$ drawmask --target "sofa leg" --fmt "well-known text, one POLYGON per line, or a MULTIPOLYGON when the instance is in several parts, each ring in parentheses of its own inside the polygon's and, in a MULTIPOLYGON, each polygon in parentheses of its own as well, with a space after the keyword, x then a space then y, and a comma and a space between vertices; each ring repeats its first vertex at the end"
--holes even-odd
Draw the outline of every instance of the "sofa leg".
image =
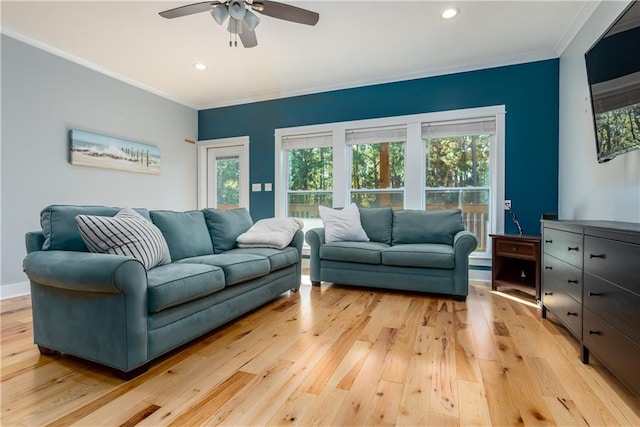
POLYGON ((116 377, 128 381, 148 371, 149 366, 150 365, 146 364, 127 372, 115 369, 114 368, 113 375, 116 377))
POLYGON ((38 344, 38 349, 41 355, 42 355, 52 356, 58 354, 58 352, 49 348, 39 345, 38 344))
POLYGON ((452 295, 452 298, 456 301, 465 302, 467 298, 467 295, 452 295))
POLYGON ((320 286, 321 282, 319 281, 311 281, 312 286, 320 286))

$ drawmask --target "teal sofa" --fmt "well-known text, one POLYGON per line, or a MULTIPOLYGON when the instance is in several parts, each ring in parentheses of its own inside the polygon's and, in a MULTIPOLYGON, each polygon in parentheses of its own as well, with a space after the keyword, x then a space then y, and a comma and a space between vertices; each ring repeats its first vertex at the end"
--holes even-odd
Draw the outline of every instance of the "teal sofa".
POLYGON ((326 243, 324 228, 316 228, 308 231, 304 237, 310 247, 310 279, 315 286, 323 281, 341 284, 433 293, 449 295, 458 300, 465 300, 468 293, 468 282, 469 256, 478 245, 478 237, 466 230, 460 210, 421 211, 413 210, 393 210, 389 208, 360 208, 360 221, 370 241, 342 241, 326 243))
POLYGON ((27 255, 23 263, 24 270, 30 281, 33 316, 34 340, 43 354, 64 353, 114 368, 116 374, 125 378, 133 377, 146 369, 148 362, 258 307, 288 291, 297 291, 300 285, 303 232, 298 230, 289 246, 283 249, 261 248, 238 248, 235 239, 252 225, 251 217, 245 209, 226 211, 212 209, 184 212, 136 210, 160 229, 170 251, 171 263, 146 270, 142 263, 133 258, 117 255, 90 253, 80 235, 74 219, 78 215, 113 216, 119 212, 119 207, 54 205, 46 208, 41 212, 42 231, 26 233, 27 255))

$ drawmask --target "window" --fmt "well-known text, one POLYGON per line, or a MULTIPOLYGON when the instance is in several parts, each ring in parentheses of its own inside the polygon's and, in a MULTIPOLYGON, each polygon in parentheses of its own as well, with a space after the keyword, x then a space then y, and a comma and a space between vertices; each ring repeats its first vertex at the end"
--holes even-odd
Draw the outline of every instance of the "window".
POLYGON ((346 142, 351 150, 350 200, 359 206, 366 207, 385 207, 390 206, 396 209, 402 209, 404 205, 404 183, 406 130, 404 126, 396 127, 348 130, 346 134, 346 142))
POLYGON ((276 216, 294 216, 304 219, 307 229, 322 225, 316 206, 343 207, 353 202, 362 207, 380 207, 389 206, 395 209, 421 209, 430 210, 458 208, 462 210, 466 228, 479 236, 480 244, 473 256, 475 265, 490 265, 491 243, 487 236, 491 233, 501 233, 504 229, 504 217, 502 209, 504 197, 504 105, 469 109, 308 126, 276 130, 276 216))
POLYGON ((495 133, 495 118, 480 118, 452 122, 428 123, 422 125, 422 138, 425 144, 425 210, 460 208, 467 228, 479 237, 480 243, 475 252, 487 252, 491 193, 490 170, 490 145, 495 133))
POLYGON ((323 225, 319 216, 318 205, 333 206, 333 152, 332 141, 330 133, 297 136, 287 136, 282 139, 282 146, 287 164, 286 216, 301 218, 305 225, 304 231, 323 225))

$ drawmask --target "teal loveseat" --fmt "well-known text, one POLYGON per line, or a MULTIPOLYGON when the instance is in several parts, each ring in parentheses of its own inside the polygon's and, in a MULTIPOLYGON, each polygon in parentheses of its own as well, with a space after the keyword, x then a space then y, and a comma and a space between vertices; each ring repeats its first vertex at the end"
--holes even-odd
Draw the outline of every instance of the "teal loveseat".
POLYGON ((370 241, 341 241, 325 243, 325 228, 317 228, 307 231, 305 238, 310 247, 310 278, 314 286, 323 281, 341 284, 451 295, 454 299, 464 300, 468 294, 468 282, 469 256, 478 245, 478 239, 473 233, 466 231, 460 210, 421 211, 413 210, 393 210, 389 208, 359 208, 361 224, 370 241))
POLYGON ((264 247, 237 248, 236 238, 253 224, 246 209, 226 211, 212 209, 184 212, 135 210, 160 229, 169 249, 172 262, 146 270, 141 261, 125 256, 89 252, 78 230, 75 220, 76 215, 115 216, 119 211, 119 207, 54 205, 46 208, 41 212, 42 231, 26 233, 27 255, 23 263, 24 270, 30 281, 33 316, 34 340, 42 353, 51 354, 57 352, 75 356, 114 368, 117 374, 126 378, 134 376, 145 370, 148 362, 262 305, 287 291, 297 291, 300 285, 303 232, 297 231, 288 247, 277 249, 264 247))

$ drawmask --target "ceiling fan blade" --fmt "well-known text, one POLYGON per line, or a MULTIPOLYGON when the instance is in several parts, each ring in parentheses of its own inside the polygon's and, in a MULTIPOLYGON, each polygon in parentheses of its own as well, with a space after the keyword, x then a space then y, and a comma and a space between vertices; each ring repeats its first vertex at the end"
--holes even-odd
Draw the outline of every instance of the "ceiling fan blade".
POLYGON ((249 30, 243 20, 243 31, 239 35, 242 43, 245 48, 249 48, 257 46, 257 40, 256 35, 254 30, 249 30))
POLYGON ((319 14, 315 12, 278 2, 266 0, 257 0, 253 2, 253 9, 268 16, 289 21, 313 26, 319 21, 319 14))
POLYGON ((221 3, 218 1, 204 1, 206 2, 201 2, 187 5, 164 11, 159 13, 159 15, 165 18, 170 19, 189 15, 202 12, 209 11, 212 7, 221 3))

